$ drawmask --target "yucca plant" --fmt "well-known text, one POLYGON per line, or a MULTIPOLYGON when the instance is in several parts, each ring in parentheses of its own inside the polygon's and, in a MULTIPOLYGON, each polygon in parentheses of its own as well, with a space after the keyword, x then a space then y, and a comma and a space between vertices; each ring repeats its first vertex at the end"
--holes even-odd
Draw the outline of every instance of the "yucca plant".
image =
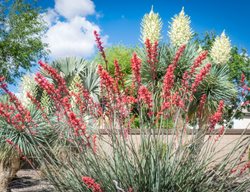
MULTIPOLYGON (((7 191, 9 183, 16 174, 21 167, 21 162, 26 161, 31 164, 31 161, 35 160, 34 153, 36 149, 35 145, 40 146, 44 145, 44 140, 49 133, 49 129, 46 129, 46 125, 40 118, 40 111, 37 111, 35 105, 29 105, 28 108, 24 107, 18 100, 16 96, 11 93, 7 91, 7 94, 1 96, 0 107, 0 114, 1 112, 0 124, 1 127, 0 132, 0 191, 3 192, 7 191), (36 144, 34 141, 35 138, 36 144)), ((1 84, 6 91, 5 84, 1 84)))
POLYGON ((91 94, 95 99, 98 99, 99 93, 99 78, 97 74, 96 73, 97 65, 96 63, 87 61, 81 58, 71 57, 66 57, 68 58, 64 58, 53 61, 51 65, 54 68, 64 77, 66 81, 68 86, 70 86, 74 78, 78 75, 80 78, 80 80, 83 85, 91 94))

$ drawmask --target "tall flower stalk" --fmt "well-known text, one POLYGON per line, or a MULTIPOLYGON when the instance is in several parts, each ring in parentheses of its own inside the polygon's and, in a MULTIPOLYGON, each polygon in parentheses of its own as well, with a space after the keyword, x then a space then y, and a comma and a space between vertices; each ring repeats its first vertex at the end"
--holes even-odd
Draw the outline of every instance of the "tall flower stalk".
POLYGON ((158 13, 155 13, 152 5, 151 11, 147 14, 145 14, 142 20, 141 25, 141 40, 144 44, 145 43, 147 39, 152 43, 156 42, 160 42, 159 41, 161 38, 162 22, 160 17, 158 13))
POLYGON ((171 44, 177 47, 178 47, 184 44, 187 44, 192 37, 193 35, 192 28, 191 30, 190 24, 191 22, 189 16, 185 15, 184 8, 182 8, 181 12, 173 18, 171 23, 170 24, 168 33, 170 40, 171 44))
POLYGON ((220 65, 226 64, 229 60, 230 59, 231 45, 229 38, 230 37, 227 37, 224 31, 223 31, 221 35, 217 37, 216 38, 212 46, 210 53, 210 55, 214 63, 220 65))

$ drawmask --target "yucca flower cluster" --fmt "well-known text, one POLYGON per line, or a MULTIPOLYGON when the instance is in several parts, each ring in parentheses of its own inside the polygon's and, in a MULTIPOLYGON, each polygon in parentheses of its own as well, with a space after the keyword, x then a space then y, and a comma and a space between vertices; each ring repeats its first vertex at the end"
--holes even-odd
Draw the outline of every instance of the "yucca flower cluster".
POLYGON ((211 49, 210 54, 211 57, 214 63, 220 65, 225 64, 229 61, 230 57, 231 45, 229 38, 230 37, 227 37, 224 31, 223 31, 221 35, 216 37, 216 38, 211 49))
POLYGON ((22 102, 25 107, 29 106, 31 104, 30 100, 26 97, 27 92, 28 92, 33 95, 36 95, 37 94, 36 83, 35 85, 34 75, 26 74, 28 75, 24 75, 21 80, 20 89, 20 95, 19 93, 18 97, 22 102))
POLYGON ((184 8, 182 8, 181 12, 173 18, 171 23, 170 24, 169 28, 170 28, 168 32, 171 44, 177 47, 178 47, 184 44, 187 44, 191 38, 192 38, 193 34, 192 30, 190 26, 191 21, 189 16, 185 15, 184 8))
POLYGON ((149 14, 145 14, 142 20, 141 27, 141 40, 144 44, 146 40, 149 39, 151 43, 158 42, 159 42, 160 38, 161 38, 161 34, 162 24, 161 18, 160 18, 158 13, 154 13, 153 8, 153 6, 149 14))

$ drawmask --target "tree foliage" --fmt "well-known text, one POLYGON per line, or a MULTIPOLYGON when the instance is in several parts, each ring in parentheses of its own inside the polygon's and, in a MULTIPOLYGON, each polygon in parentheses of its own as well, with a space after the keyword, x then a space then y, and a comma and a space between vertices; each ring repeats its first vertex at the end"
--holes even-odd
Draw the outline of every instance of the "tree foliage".
MULTIPOLYGON (((111 74, 114 75, 114 69, 115 71, 114 62, 115 58, 119 63, 122 69, 122 72, 126 75, 131 74, 130 62, 132 53, 136 50, 133 48, 127 47, 123 45, 116 45, 110 47, 105 50, 106 55, 108 62, 108 69, 111 74)), ((100 55, 98 54, 95 58, 94 60, 98 63, 103 63, 103 61, 100 55)))
POLYGON ((23 73, 24 70, 28 70, 38 58, 40 58, 46 55, 46 49, 45 51, 46 44, 43 43, 41 38, 43 34, 46 29, 45 25, 39 14, 39 8, 35 7, 35 3, 30 3, 30 1, 22 0, 6 0, 0 2, 0 75, 6 78, 9 83, 14 83, 16 78, 20 77, 23 73))

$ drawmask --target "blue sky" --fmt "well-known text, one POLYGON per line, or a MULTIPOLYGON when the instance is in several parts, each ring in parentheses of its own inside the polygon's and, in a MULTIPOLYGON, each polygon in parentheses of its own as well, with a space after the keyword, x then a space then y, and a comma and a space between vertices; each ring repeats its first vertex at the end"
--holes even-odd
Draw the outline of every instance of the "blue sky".
MULTIPOLYGON (((145 13, 150 11, 151 5, 153 5, 155 12, 159 12, 163 22, 163 33, 164 41, 167 41, 167 33, 168 23, 171 19, 172 16, 180 12, 183 5, 185 7, 185 11, 191 18, 191 25, 194 32, 203 33, 206 31, 215 31, 218 35, 225 29, 227 35, 229 35, 233 45, 237 45, 239 47, 244 47, 250 50, 250 44, 249 40, 250 30, 250 0, 208 0, 206 1, 198 0, 122 0, 98 0, 94 1, 95 13, 84 16, 87 20, 96 24, 100 28, 102 35, 106 35, 108 44, 113 44, 122 43, 128 45, 137 45, 140 34, 140 23, 142 18, 145 13)), ((54 0, 40 0, 39 3, 44 8, 53 8, 55 4, 54 0)), ((74 3, 81 1, 82 0, 76 0, 74 3)), ((65 0, 71 2, 75 0, 65 0)), ((60 1, 65 1, 63 0, 57 0, 60 1)))
MULTIPOLYGON (((70 56, 78 56, 86 58, 91 58, 96 52, 95 40, 93 36, 93 30, 100 31, 103 39, 107 46, 121 43, 126 45, 133 46, 139 43, 140 31, 140 23, 144 14, 149 12, 153 4, 154 11, 159 13, 163 22, 163 29, 162 36, 164 37, 163 41, 168 41, 167 35, 168 23, 175 14, 178 14, 184 5, 185 11, 191 18, 191 24, 193 31, 200 34, 209 31, 214 31, 219 35, 225 29, 227 35, 229 35, 233 45, 250 50, 250 10, 250 0, 158 0, 98 0, 94 1, 88 0, 38 0, 38 4, 43 8, 43 12, 42 16, 49 26, 46 36, 43 41, 48 43, 51 51, 50 61, 61 57, 70 56)), ((38 67, 33 67, 32 72, 36 71, 38 67)))

